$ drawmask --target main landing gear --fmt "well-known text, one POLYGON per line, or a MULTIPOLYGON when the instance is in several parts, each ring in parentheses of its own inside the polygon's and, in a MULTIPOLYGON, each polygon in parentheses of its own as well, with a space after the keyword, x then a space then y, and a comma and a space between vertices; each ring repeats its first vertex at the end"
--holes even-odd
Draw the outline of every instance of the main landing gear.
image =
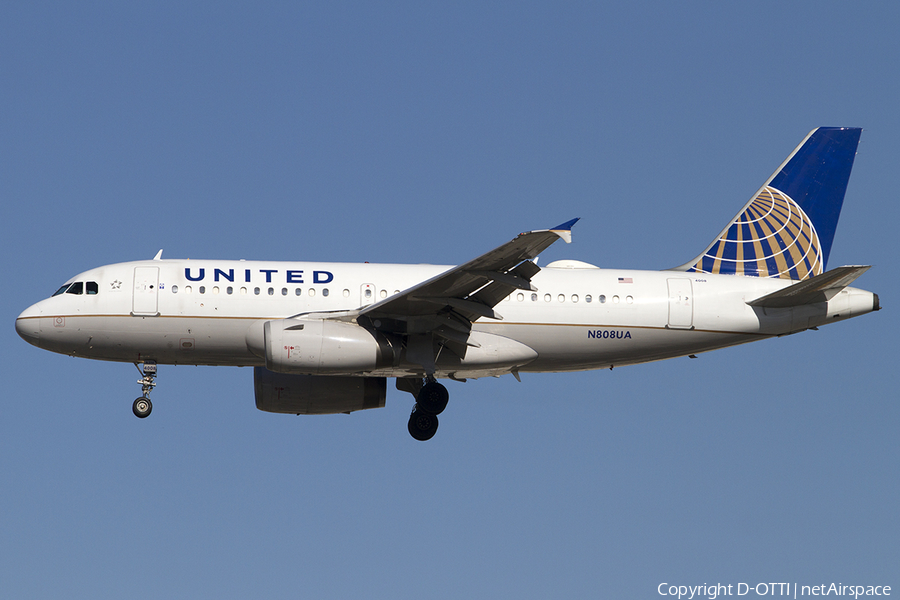
POLYGON ((410 435, 418 441, 426 441, 432 438, 436 433, 439 423, 437 416, 446 408, 449 398, 449 394, 445 387, 436 381, 433 377, 429 377, 416 394, 416 401, 409 419, 408 428, 410 435))
POLYGON ((149 393, 156 384, 154 380, 157 374, 157 363, 148 361, 143 363, 143 370, 136 362, 135 365, 143 377, 136 382, 142 385, 142 395, 135 400, 133 404, 133 412, 136 417, 143 419, 150 415, 152 408, 152 404, 149 397, 149 393))

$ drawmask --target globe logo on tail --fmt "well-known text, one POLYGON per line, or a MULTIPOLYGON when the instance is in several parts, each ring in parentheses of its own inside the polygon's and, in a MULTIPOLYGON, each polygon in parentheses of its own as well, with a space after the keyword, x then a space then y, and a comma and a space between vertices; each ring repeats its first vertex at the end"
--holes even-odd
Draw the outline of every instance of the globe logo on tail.
POLYGON ((819 238, 809 217, 793 199, 778 189, 766 185, 727 230, 688 271, 706 273, 739 275, 802 280, 823 273, 823 260, 819 238))

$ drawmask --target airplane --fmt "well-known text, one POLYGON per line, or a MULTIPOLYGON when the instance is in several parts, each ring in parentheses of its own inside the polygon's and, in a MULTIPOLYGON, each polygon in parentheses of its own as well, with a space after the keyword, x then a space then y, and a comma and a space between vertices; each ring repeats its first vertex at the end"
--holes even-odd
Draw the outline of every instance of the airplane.
POLYGON ((15 329, 26 342, 46 350, 77 357, 133 363, 140 373, 141 395, 133 402, 133 414, 142 419, 151 413, 150 393, 156 384, 157 364, 252 366, 257 409, 290 414, 335 414, 386 406, 387 378, 396 378, 396 388, 415 396, 407 431, 421 442, 433 438, 450 395, 439 379, 454 380, 527 373, 605 369, 679 357, 816 328, 881 309, 877 294, 849 286, 870 266, 826 267, 862 129, 823 127, 812 130, 701 254, 680 266, 660 271, 605 269, 577 260, 558 260, 539 268, 538 255, 560 238, 569 243, 575 218, 554 228, 527 232, 459 266, 162 259, 162 249, 153 259, 108 265, 82 272, 18 316, 15 329))

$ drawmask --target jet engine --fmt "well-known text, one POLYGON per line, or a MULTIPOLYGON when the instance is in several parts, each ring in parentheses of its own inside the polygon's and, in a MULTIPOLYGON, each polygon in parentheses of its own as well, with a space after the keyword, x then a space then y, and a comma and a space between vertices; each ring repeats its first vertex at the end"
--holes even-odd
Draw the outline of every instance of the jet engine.
POLYGON ((264 322, 262 339, 248 332, 248 346, 257 354, 265 357, 266 368, 271 371, 282 373, 349 375, 373 370, 379 367, 392 364, 394 351, 386 339, 376 339, 376 335, 358 325, 335 321, 312 319, 285 319, 264 322), (259 348, 261 340, 263 348, 259 348))
POLYGON ((254 388, 257 409, 268 412, 292 414, 328 414, 347 413, 358 410, 384 407, 386 396, 386 378, 362 377, 322 376, 276 373, 262 367, 254 367, 254 388))

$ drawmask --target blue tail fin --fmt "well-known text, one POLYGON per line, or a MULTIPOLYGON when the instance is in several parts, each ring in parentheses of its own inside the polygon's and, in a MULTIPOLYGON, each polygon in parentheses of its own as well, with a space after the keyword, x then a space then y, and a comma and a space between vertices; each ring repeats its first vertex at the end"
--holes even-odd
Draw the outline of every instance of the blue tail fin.
POLYGON ((732 221, 701 255, 677 269, 690 272, 711 273, 803 280, 824 272, 828 259, 861 132, 859 128, 823 128, 814 129, 801 143, 732 221))

